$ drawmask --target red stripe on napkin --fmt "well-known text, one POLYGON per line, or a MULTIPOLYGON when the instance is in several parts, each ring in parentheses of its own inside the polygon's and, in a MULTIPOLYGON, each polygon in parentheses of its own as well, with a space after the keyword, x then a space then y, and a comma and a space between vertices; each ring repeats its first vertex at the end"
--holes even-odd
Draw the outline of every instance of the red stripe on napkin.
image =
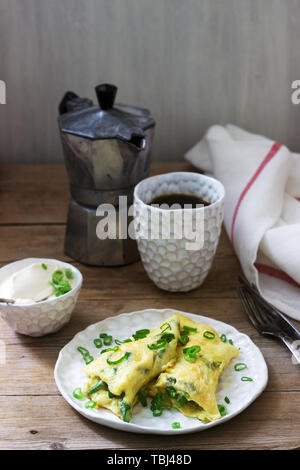
POLYGON ((231 233, 231 239, 233 246, 234 244, 234 230, 237 217, 240 206, 247 193, 259 176, 260 174, 266 166, 273 158, 277 153, 281 147, 282 145, 281 143, 275 142, 272 146, 269 152, 252 177, 242 192, 237 203, 234 213, 232 222, 231 233))
POLYGON ((300 288, 300 284, 296 282, 296 281, 283 271, 270 266, 258 263, 254 263, 255 268, 261 273, 278 279, 286 282, 296 287, 300 288))

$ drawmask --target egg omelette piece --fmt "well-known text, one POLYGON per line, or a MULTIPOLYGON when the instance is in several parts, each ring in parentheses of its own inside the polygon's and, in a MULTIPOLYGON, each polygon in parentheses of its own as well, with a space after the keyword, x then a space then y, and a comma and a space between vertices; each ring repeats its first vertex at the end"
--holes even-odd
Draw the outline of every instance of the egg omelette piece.
POLYGON ((117 351, 109 351, 105 352, 84 368, 84 372, 90 377, 83 389, 83 394, 95 402, 97 408, 103 407, 108 409, 125 421, 130 421, 132 410, 137 400, 137 393, 155 377, 175 363, 176 359, 178 338, 180 333, 180 323, 179 318, 175 313, 155 329, 151 330, 149 334, 145 338, 130 342, 121 344, 117 351))
POLYGON ((187 331, 184 327, 196 329, 196 332, 190 331, 187 333, 189 340, 184 346, 178 341, 178 355, 176 363, 168 367, 166 371, 160 374, 156 382, 149 387, 149 395, 154 396, 158 393, 167 396, 171 400, 172 406, 176 408, 186 416, 197 418, 205 422, 209 422, 220 418, 220 414, 218 408, 216 400, 216 390, 220 376, 225 368, 229 365, 230 361, 238 356, 239 350, 231 344, 223 342, 216 331, 210 326, 203 324, 199 324, 186 317, 179 315, 181 332, 187 331), (195 347, 197 353, 191 356, 188 355, 189 349, 195 347))

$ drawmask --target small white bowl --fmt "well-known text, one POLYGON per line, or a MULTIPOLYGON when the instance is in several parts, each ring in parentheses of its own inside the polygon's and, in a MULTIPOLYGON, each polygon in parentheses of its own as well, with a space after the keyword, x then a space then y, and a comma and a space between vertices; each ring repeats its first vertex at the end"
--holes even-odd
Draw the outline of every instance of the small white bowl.
POLYGON ((75 283, 72 290, 63 295, 47 300, 35 303, 25 305, 0 303, 0 316, 17 332, 26 335, 36 337, 41 336, 55 332, 62 328, 69 320, 76 304, 83 280, 82 275, 78 269, 72 265, 55 259, 35 258, 27 258, 9 264, 0 269, 0 283, 10 275, 19 270, 34 263, 52 263, 62 267, 72 269, 75 277, 75 283))

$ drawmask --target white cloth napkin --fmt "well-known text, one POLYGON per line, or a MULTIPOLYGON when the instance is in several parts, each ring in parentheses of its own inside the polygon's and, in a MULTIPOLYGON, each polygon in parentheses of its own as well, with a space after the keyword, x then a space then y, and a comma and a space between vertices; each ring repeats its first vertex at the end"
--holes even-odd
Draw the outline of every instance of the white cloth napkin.
POLYGON ((250 282, 255 284, 264 297, 283 312, 300 321, 300 154, 293 153, 286 147, 265 137, 253 134, 229 124, 224 127, 216 125, 209 128, 204 138, 185 155, 186 159, 197 167, 211 173, 224 184, 226 191, 225 214, 225 226, 240 262, 245 275, 250 282))

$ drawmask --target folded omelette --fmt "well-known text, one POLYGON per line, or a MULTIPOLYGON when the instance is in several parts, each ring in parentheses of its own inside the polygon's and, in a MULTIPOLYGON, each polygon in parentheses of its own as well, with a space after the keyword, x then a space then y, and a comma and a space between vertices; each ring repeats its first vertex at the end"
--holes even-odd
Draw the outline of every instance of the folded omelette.
POLYGON ((185 416, 197 418, 205 422, 209 422, 221 418, 216 400, 216 390, 219 378, 225 367, 227 367, 231 360, 238 356, 239 350, 231 344, 223 342, 216 331, 208 325, 195 323, 194 321, 179 314, 181 335, 178 344, 176 362, 168 366, 166 370, 160 374, 156 381, 150 385, 148 391, 151 396, 157 396, 157 394, 168 397, 174 407, 181 411, 185 416))
POLYGON ((132 409, 137 401, 137 394, 142 389, 152 380, 175 363, 177 356, 177 345, 180 332, 180 318, 175 314, 166 320, 144 338, 122 344, 117 348, 110 348, 83 369, 89 378, 83 389, 83 394, 88 397, 96 403, 97 408, 103 407, 108 409, 125 421, 130 421, 132 409))

